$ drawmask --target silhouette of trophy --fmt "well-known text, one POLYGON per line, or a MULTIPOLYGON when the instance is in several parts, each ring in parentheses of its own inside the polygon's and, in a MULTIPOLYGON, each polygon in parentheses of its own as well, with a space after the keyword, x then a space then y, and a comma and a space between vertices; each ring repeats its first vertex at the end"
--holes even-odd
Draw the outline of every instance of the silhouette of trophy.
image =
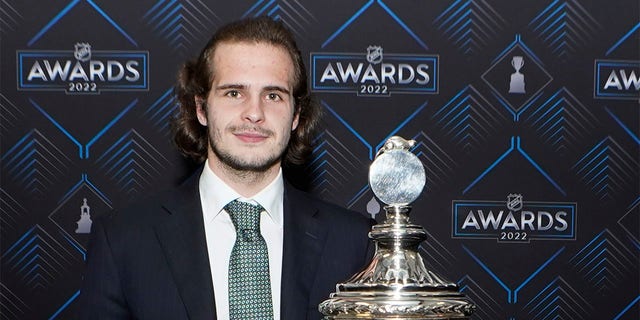
POLYGON ((524 64, 524 60, 522 56, 513 56, 511 63, 516 72, 511 74, 510 85, 509 93, 525 93, 525 84, 524 75, 520 71, 524 64))
POLYGON ((78 227, 75 232, 77 233, 86 234, 90 233, 91 231, 92 222, 90 214, 90 208, 88 204, 87 203, 87 199, 83 197, 83 204, 81 207, 81 215, 80 219, 76 222, 78 226, 78 227))
POLYGON ((426 174, 422 162, 409 150, 415 145, 415 141, 395 136, 388 139, 378 152, 369 170, 369 183, 373 192, 378 199, 385 204, 386 220, 372 227, 369 237, 376 243, 376 253, 368 266, 345 282, 337 284, 336 291, 326 300, 319 305, 319 311, 324 314, 324 320, 419 320, 423 319, 456 320, 469 319, 476 306, 460 292, 457 284, 448 281, 427 269, 418 251, 419 244, 428 237, 422 226, 411 223, 409 218, 410 204, 417 199, 426 182, 426 174))

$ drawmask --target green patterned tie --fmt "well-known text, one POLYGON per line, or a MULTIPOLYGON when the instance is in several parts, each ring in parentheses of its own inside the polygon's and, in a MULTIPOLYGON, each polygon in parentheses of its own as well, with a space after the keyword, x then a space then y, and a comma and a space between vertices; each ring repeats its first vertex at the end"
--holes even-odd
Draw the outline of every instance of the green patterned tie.
POLYGON ((236 229, 236 241, 231 253, 229 269, 229 307, 231 320, 240 320, 273 319, 273 314, 270 283, 268 252, 266 243, 260 232, 260 214, 264 209, 259 205, 254 205, 250 203, 235 200, 227 204, 224 208, 229 214, 236 229))

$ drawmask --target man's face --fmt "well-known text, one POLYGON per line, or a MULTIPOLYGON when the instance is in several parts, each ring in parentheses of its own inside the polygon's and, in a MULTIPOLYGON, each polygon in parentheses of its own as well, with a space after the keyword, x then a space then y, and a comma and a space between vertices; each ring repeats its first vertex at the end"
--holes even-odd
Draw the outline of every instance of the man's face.
POLYGON ((262 172, 280 166, 281 157, 288 143, 291 132, 298 126, 298 115, 294 113, 294 100, 292 95, 294 70, 293 61, 285 49, 264 43, 234 42, 224 42, 217 45, 213 58, 213 79, 211 89, 206 100, 207 107, 205 111, 196 100, 198 121, 202 124, 208 126, 209 142, 208 160, 215 165, 224 165, 236 170, 262 172))

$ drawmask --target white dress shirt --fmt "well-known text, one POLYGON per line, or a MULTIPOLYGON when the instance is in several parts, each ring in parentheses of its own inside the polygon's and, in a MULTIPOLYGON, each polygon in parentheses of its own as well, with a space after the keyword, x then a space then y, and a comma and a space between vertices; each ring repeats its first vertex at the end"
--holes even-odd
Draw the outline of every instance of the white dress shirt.
POLYGON ((236 199, 259 204, 266 210, 261 213, 260 226, 261 233, 267 244, 274 320, 280 319, 280 303, 283 239, 283 207, 284 185, 281 169, 276 178, 264 189, 250 199, 244 198, 223 182, 209 167, 208 161, 206 161, 199 182, 199 187, 204 219, 204 224, 214 292, 217 320, 229 320, 228 271, 231 252, 236 238, 235 228, 228 213, 222 208, 228 203, 236 199))

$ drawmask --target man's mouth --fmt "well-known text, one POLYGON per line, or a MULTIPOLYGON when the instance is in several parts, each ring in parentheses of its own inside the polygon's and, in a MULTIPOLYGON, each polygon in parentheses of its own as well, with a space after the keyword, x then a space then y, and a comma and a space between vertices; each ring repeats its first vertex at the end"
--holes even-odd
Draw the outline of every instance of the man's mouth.
POLYGON ((254 143, 261 142, 267 139, 271 135, 270 131, 264 129, 258 128, 237 128, 231 132, 239 139, 244 142, 250 143, 254 143))

